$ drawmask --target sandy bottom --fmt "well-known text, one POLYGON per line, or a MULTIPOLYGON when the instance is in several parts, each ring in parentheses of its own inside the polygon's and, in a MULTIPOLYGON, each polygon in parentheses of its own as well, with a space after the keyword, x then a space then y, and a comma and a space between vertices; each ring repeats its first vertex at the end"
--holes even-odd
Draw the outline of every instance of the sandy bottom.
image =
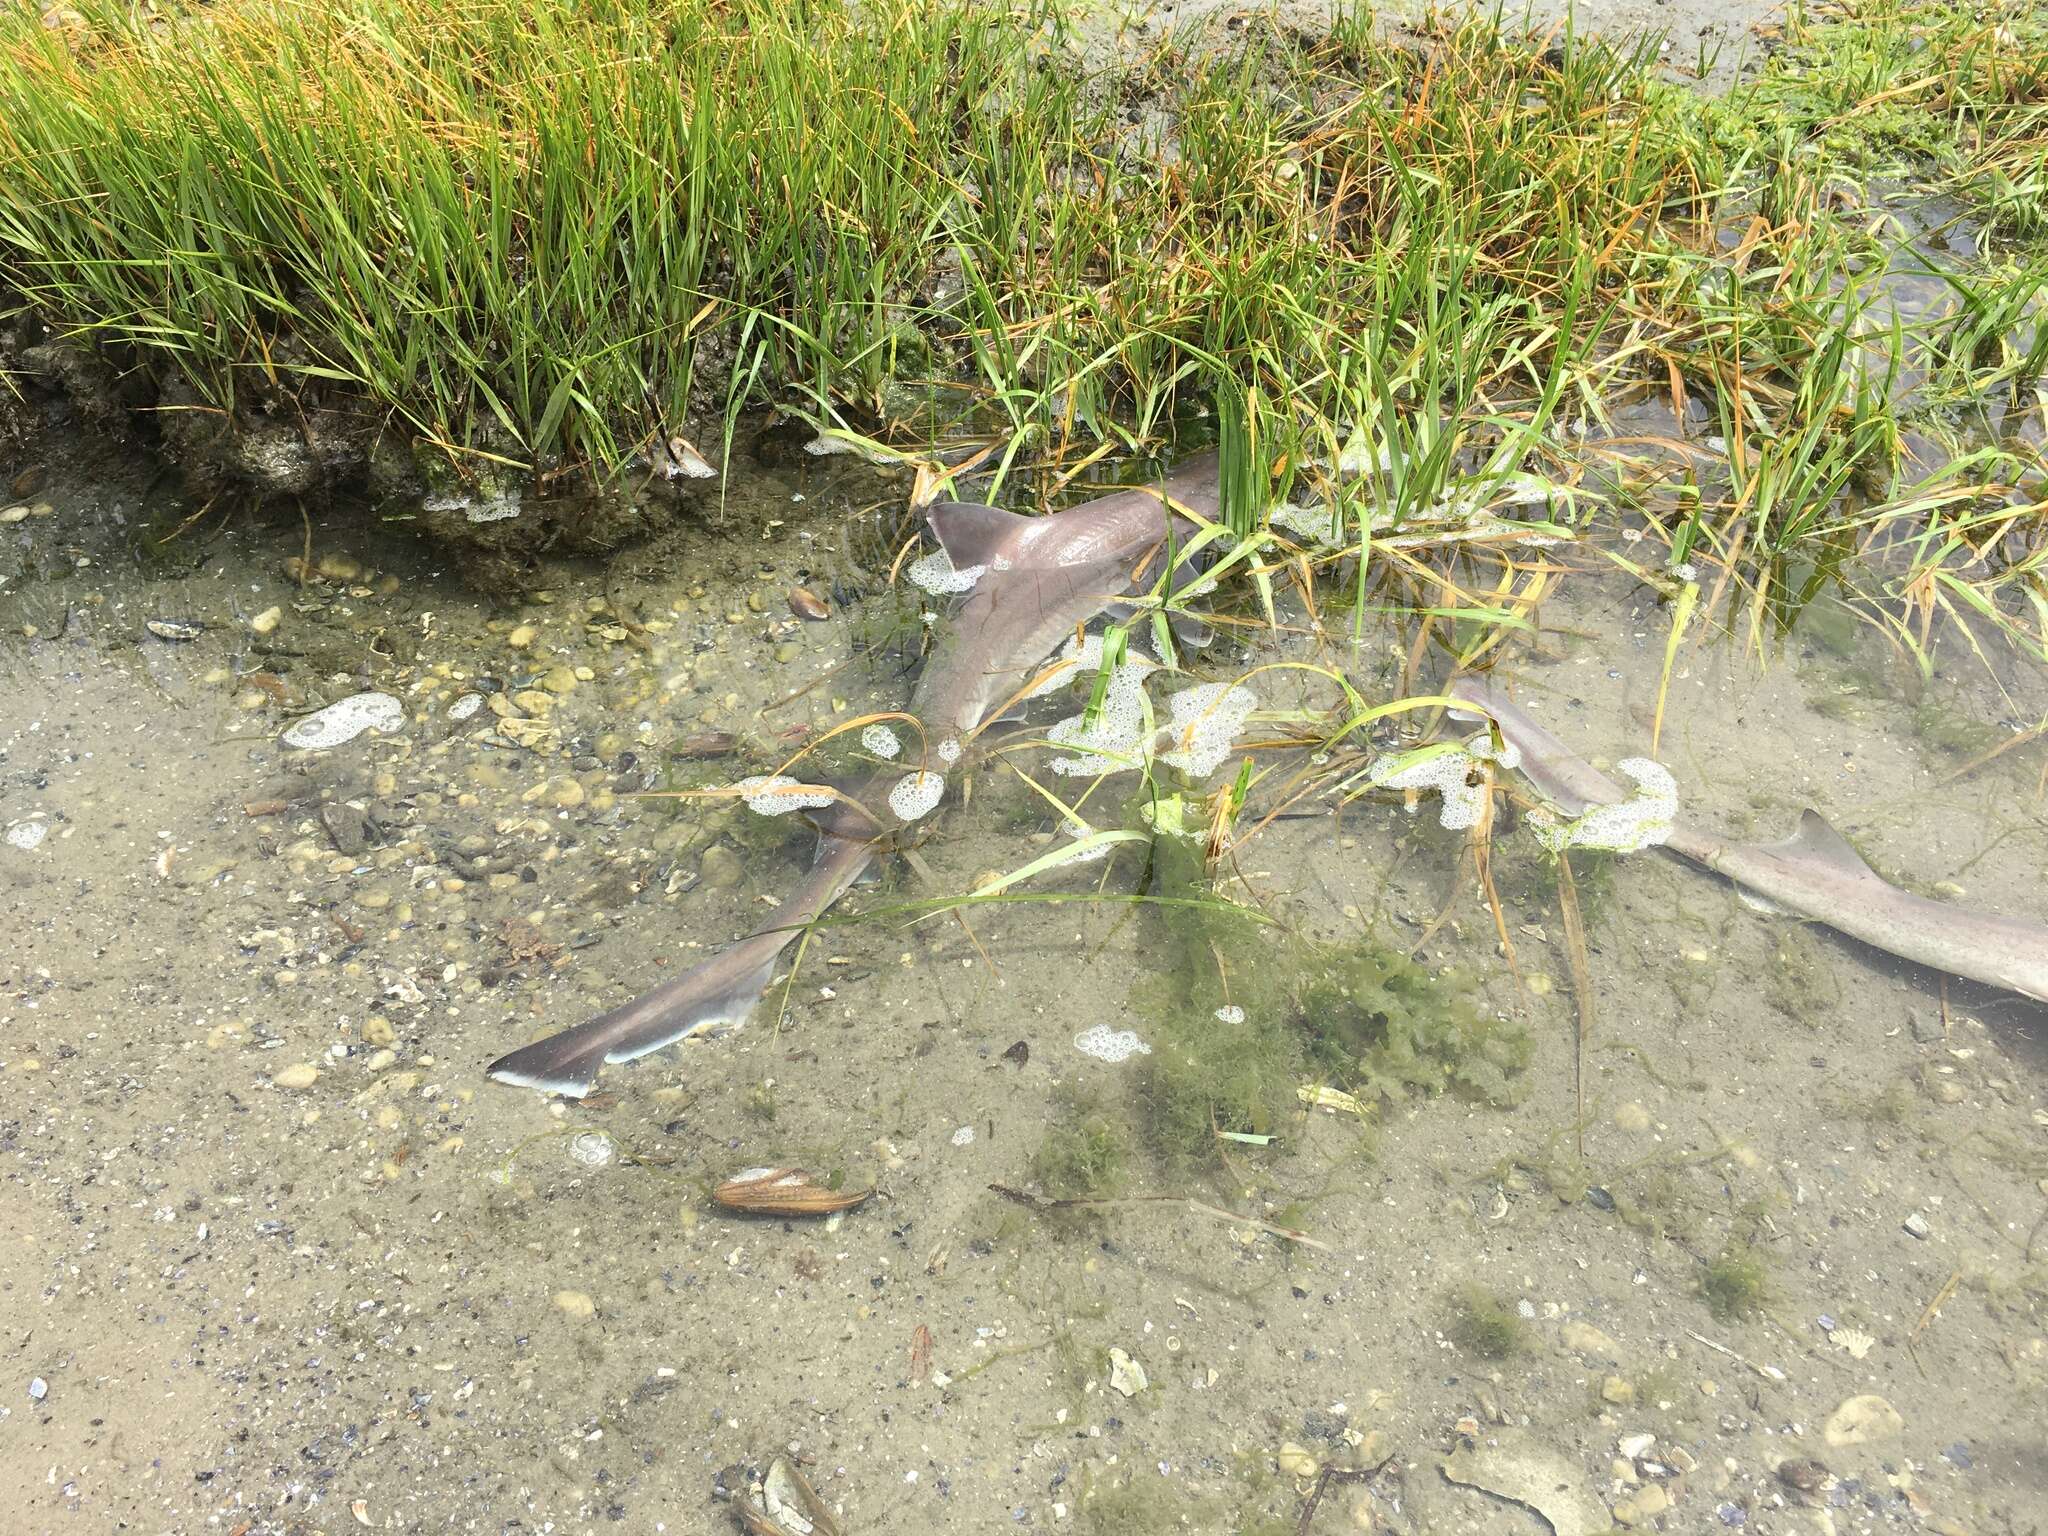
MULTIPOLYGON (((409 547, 311 530, 324 579, 289 578, 303 530, 196 525, 155 556, 141 553, 192 512, 83 444, 53 454, 27 520, 0 529, 0 1192, 0 1502, 16 1532, 731 1531, 733 1469, 795 1451, 852 1531, 1293 1529, 1315 1465, 1386 1466, 1323 1497, 1314 1531, 1540 1532, 1537 1515, 1445 1474, 1536 1497, 1566 1532, 1622 1521, 1669 1530, 2037 1532, 2047 1505, 2048 1162, 2042 1010, 1750 910, 1725 885, 1655 853, 1620 861, 1588 915, 1597 1022, 1585 1046, 1584 1165, 1576 1160, 1571 986, 1550 886, 1506 883, 1518 957, 1544 994, 1520 1000, 1469 888, 1427 955, 1464 963, 1539 1042, 1514 1108, 1408 1098, 1373 1117, 1307 1111, 1211 1174, 1135 1183, 1311 1234, 1318 1248, 1169 1202, 1052 1219, 1003 1200, 1076 1084, 1140 1105, 1143 1059, 1110 1066, 1072 1048, 1087 1025, 1144 1030, 1157 919, 1098 904, 988 906, 959 921, 876 916, 823 930, 786 996, 741 1032, 607 1071, 601 1097, 569 1107, 482 1078, 495 1054, 628 996, 766 914, 802 870, 807 838, 706 802, 636 798, 636 790, 774 766, 778 734, 906 699, 880 595, 803 625, 783 605, 793 582, 829 594, 898 514, 900 486, 846 460, 751 488, 787 509, 768 537, 683 533, 596 570, 553 571, 547 600, 492 614, 409 547), (798 1164, 877 1194, 835 1222, 736 1219, 709 1203, 712 1183, 756 1164, 798 1164), (403 701, 401 727, 294 753, 279 733, 309 708, 375 687, 403 701), (1464 1286, 1489 1290, 1526 1320, 1522 1350, 1489 1360, 1451 1337, 1464 1286), (1755 1246, 1766 1292, 1748 1316, 1716 1317, 1701 1276, 1731 1243, 1755 1246), (757 741, 744 763, 674 761, 676 744, 721 729, 757 741)), ((1890 873, 1994 909, 2039 915, 2047 853, 2035 746, 1950 783, 1965 754, 2047 709, 2041 675, 1955 647, 1917 706, 1873 631, 1815 620, 1784 641, 1690 644, 1679 656, 1661 751, 1699 823, 1765 838, 1817 806, 1890 873)), ((1271 827, 1248 848, 1234 890, 1320 938, 1413 943, 1453 890, 1457 839, 1384 800, 1271 827)), ((1635 586, 1570 580, 1514 674, 1528 703, 1586 753, 1618 759, 1646 745, 1666 620, 1635 586)), ((929 888, 900 873, 849 904, 866 913, 1036 857, 1050 823, 994 774, 924 848, 929 888)), ((1342 667, 1375 699, 1399 664, 1385 646, 1296 637, 1287 652, 1342 667)), ((1099 868, 1040 886, 1086 892, 1099 868)))

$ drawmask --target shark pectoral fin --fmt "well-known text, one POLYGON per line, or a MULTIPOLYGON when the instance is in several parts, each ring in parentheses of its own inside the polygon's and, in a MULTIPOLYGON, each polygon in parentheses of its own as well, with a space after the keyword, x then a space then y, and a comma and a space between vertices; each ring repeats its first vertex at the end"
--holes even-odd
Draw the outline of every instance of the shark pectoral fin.
POLYGON ((1775 847, 1773 851, 1789 855, 1803 855, 1852 877, 1885 883, 1848 841, 1817 812, 1810 808, 1803 811, 1797 831, 1793 836, 1775 847))
POLYGON ((1013 560, 1022 536, 1039 524, 1041 520, 982 504, 945 501, 929 505, 925 514, 931 530, 956 570, 994 564, 999 557, 1013 560))

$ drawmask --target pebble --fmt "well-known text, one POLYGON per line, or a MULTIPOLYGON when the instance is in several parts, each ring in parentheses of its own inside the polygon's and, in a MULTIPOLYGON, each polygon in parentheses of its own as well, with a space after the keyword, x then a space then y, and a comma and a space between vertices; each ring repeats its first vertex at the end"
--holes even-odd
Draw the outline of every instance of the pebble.
POLYGON ((382 1016, 372 1015, 365 1019, 360 1030, 361 1037, 365 1043, 375 1046, 387 1046, 395 1043, 395 1030, 390 1020, 382 1016))
POLYGON ((537 627, 531 624, 520 624, 507 634, 506 643, 511 649, 526 649, 532 646, 538 635, 537 627))
POLYGON ((577 671, 566 665, 557 665, 546 672, 540 679, 540 686, 549 693, 561 695, 571 692, 578 686, 577 671))
POLYGON ((397 1058, 395 1050, 387 1047, 373 1052, 366 1062, 366 1069, 371 1072, 378 1072, 394 1064, 397 1058))
POLYGON ((279 606, 273 605, 254 615, 248 622, 248 626, 252 632, 260 636, 271 634, 277 630, 282 620, 282 612, 279 606))
POLYGON ((738 885, 743 877, 742 863, 733 851, 721 844, 707 849, 700 862, 700 877, 703 884, 709 889, 728 889, 738 885))
POLYGON ((1617 1375, 1607 1375, 1601 1385, 1600 1394, 1603 1400, 1611 1404, 1624 1406, 1634 1403, 1636 1395, 1633 1385, 1624 1378, 1617 1375))
POLYGON ((24 504, 15 504, 0 510, 0 524, 12 524, 21 522, 26 520, 30 514, 28 506, 24 504))
POLYGON ((295 1091, 310 1088, 318 1080, 319 1074, 317 1067, 307 1063, 299 1063, 283 1069, 272 1076, 272 1084, 278 1088, 295 1091))
POLYGON ((1649 1525, 1671 1509, 1673 1502, 1669 1493, 1661 1483, 1650 1483, 1629 1497, 1615 1504, 1612 1509, 1613 1516, 1618 1522, 1632 1527, 1649 1525))
POLYGON ((580 806, 585 802, 586 794, 584 786, 578 781, 572 778, 562 780, 555 788, 551 797, 555 805, 566 808, 580 806))
POLYGON ((1875 1393, 1848 1398, 1831 1414, 1823 1428, 1823 1436, 1829 1446, 1840 1448, 1896 1437, 1904 1429, 1903 1418, 1889 1401, 1875 1393))
POLYGON ((1939 1016, 1928 1010, 1912 1006, 1908 1011, 1909 1030, 1914 1040, 1923 1043, 1933 1043, 1942 1041, 1944 1034, 1939 1016))
POLYGON ((1281 1471, 1297 1478, 1313 1478, 1319 1469, 1316 1457, 1299 1444, 1290 1441, 1282 1443, 1276 1455, 1276 1461, 1281 1471))
POLYGON ((28 1386, 28 1395, 32 1401, 41 1402, 45 1400, 48 1394, 48 1386, 46 1381, 39 1376, 32 1378, 28 1386))
POLYGON ((1902 1224, 1902 1230, 1917 1239, 1926 1240, 1930 1235, 1930 1227, 1924 1217, 1917 1211, 1907 1217, 1902 1224))
POLYGON ((794 661, 802 655, 802 647, 793 642, 783 642, 776 646, 773 653, 773 659, 779 664, 787 664, 794 661))
POLYGON ((586 1292, 571 1290, 562 1290, 554 1293, 552 1300, 555 1306, 570 1316, 577 1318, 588 1318, 593 1316, 595 1311, 595 1300, 586 1292))
POLYGON ((1598 1327, 1582 1321, 1572 1321, 1564 1324, 1561 1333, 1563 1342, 1567 1348, 1578 1354, 1614 1360, 1621 1359, 1621 1350, 1614 1340, 1598 1327))

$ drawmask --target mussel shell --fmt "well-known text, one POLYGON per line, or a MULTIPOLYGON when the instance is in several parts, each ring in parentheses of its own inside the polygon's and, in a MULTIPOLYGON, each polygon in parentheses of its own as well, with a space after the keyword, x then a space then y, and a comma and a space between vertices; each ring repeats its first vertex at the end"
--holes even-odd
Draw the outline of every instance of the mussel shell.
POLYGON ((751 1214, 796 1215, 824 1215, 856 1207, 870 1196, 873 1190, 843 1191, 828 1189, 804 1169, 785 1167, 751 1168, 718 1185, 713 1192, 714 1201, 730 1210, 751 1214))

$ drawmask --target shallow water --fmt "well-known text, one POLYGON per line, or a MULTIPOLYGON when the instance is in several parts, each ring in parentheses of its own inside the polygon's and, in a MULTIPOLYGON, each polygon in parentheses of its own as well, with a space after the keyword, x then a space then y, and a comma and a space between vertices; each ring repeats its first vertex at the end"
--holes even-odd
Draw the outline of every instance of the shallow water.
MULTIPOLYGON (((603 1098, 570 1107, 485 1081, 480 1068, 508 1047, 627 997, 763 916, 800 873, 808 839, 789 821, 634 792, 772 772, 799 733, 907 699, 897 599, 878 591, 811 625, 788 615, 784 589, 857 586, 901 507, 901 485, 844 459, 734 489, 783 508, 766 536, 685 530, 597 567, 550 569, 546 596, 494 613, 411 545, 310 527, 334 580, 291 580, 308 530, 199 521, 161 552, 142 539, 198 511, 80 442, 51 454, 34 516, 0 529, 0 828, 45 830, 0 844, 0 1159, 9 1214, 0 1493, 21 1531, 728 1530, 720 1470, 798 1448, 851 1530, 1294 1528, 1302 1460, 1390 1464, 1372 1484, 1331 1487, 1315 1530, 1533 1532, 1529 1512, 1445 1480, 1446 1453, 1554 1452, 1575 1489, 1667 1529, 2026 1529, 2048 1502, 2039 1426, 2047 1385, 2048 1142, 2043 1010, 1750 910, 1726 886, 1654 853, 1618 861, 1587 904, 1596 1023, 1585 1045, 1585 1163, 1576 1162, 1571 985, 1552 888, 1504 853, 1500 877, 1528 998, 1521 998, 1469 887, 1426 958, 1464 966, 1538 1041, 1514 1107, 1413 1097, 1355 1117, 1306 1111, 1208 1177, 1141 1169, 1133 1193, 1180 1195, 1313 1236, 1322 1248, 1166 1201, 1050 1218, 1005 1201, 1072 1088, 1097 1088, 1141 1119, 1142 1055, 1110 1062, 1074 1049, 1082 1029, 1151 1031, 1159 917, 1101 903, 983 905, 961 920, 876 913, 1023 864, 1055 836, 1044 807, 993 769, 884 888, 858 893, 747 1029, 606 1071, 603 1098), (709 1203, 708 1186, 746 1167, 794 1163, 878 1194, 835 1222, 742 1220, 709 1203), (405 701, 404 728, 300 755, 278 741, 300 713, 370 689, 405 701), (1489 1361, 1450 1336, 1458 1287, 1491 1290, 1527 1319, 1525 1350, 1489 1361), (1700 1292, 1704 1264, 1753 1237, 1768 1287, 1760 1311, 1717 1319, 1700 1292), (1885 1397, 1902 1421, 1865 1443, 1830 1445, 1822 1426, 1861 1394, 1885 1397), (670 749, 717 731, 752 739, 752 753, 704 763, 670 749), (1808 1499, 1773 1474, 1803 1456, 1839 1479, 1808 1499), (1135 1358, 1150 1385, 1114 1389, 1109 1350, 1135 1358), (197 639, 158 639, 147 619, 200 625, 197 639)), ((2035 916, 2047 854, 2036 744, 1951 781, 1966 760, 2048 714, 2040 670, 1953 646, 1921 689, 1870 631, 1820 604, 1763 658, 1733 639, 1685 645, 1660 743, 1689 819, 1768 839, 1812 804, 1904 883, 2035 916)), ((1226 888, 1323 941, 1414 944, 1452 892, 1458 841, 1389 796, 1261 832, 1226 888)), ((1579 563, 1513 671, 1522 698, 1574 746, 1604 761, 1645 749, 1668 621, 1647 590, 1579 563)), ((1257 652, 1340 667, 1373 702, 1391 696, 1403 650, 1382 633, 1302 635, 1257 652)), ((1036 889, 1129 891, 1129 863, 1064 872, 1036 889)))

